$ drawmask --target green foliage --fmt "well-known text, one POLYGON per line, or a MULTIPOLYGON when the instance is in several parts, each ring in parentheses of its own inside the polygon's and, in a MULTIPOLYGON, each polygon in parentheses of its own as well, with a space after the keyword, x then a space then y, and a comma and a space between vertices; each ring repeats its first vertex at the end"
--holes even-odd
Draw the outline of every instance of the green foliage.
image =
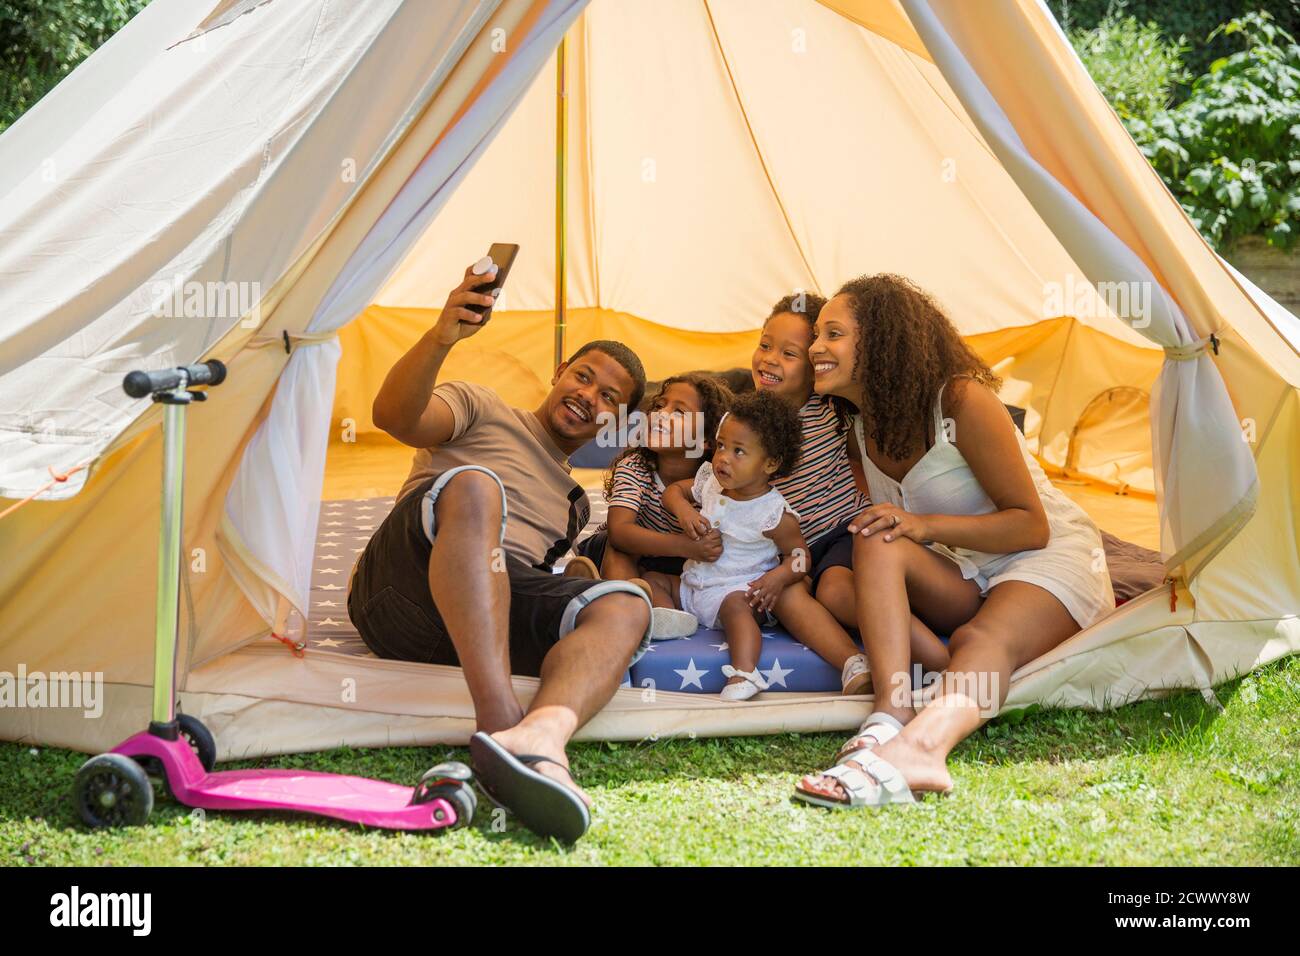
POLYGON ((149 0, 0 0, 0 90, 0 133, 9 126, 84 59, 146 5, 149 0))
POLYGON ((1154 23, 1141 23, 1124 8, 1113 8, 1093 30, 1075 30, 1070 36, 1083 61, 1141 149, 1207 240, 1216 247, 1229 246, 1239 237, 1258 234, 1280 248, 1290 248, 1300 234, 1300 45, 1263 10, 1228 20, 1210 34, 1209 42, 1230 42, 1238 48, 1214 61, 1191 85, 1182 101, 1170 107, 1175 87, 1188 81, 1181 63, 1186 41, 1163 39, 1154 23))
POLYGON ((1300 234, 1300 45, 1265 13, 1251 13, 1228 21, 1213 35, 1239 38, 1245 47, 1212 63, 1208 72, 1195 81, 1187 100, 1147 121, 1133 120, 1128 123, 1130 132, 1200 230, 1213 245, 1225 245, 1244 235, 1264 234, 1271 244, 1288 249, 1300 234))
MULTIPOLYGON (((1279 26, 1293 34, 1300 34, 1300 0, 1125 0, 1125 13, 1142 23, 1155 23, 1168 40, 1183 36, 1194 40, 1183 61, 1195 76, 1207 71, 1212 62, 1233 52, 1236 48, 1229 37, 1221 34, 1207 41, 1214 28, 1248 9, 1267 12, 1279 26)), ((1112 10, 1115 0, 1048 0, 1048 4, 1056 18, 1068 32, 1096 28, 1112 10)), ((1176 99, 1181 98, 1182 90, 1174 89, 1176 99)))
POLYGON ((1168 40, 1155 22, 1141 22, 1134 15, 1125 15, 1125 7, 1116 6, 1092 29, 1071 31, 1070 39, 1091 76, 1124 121, 1138 120, 1149 124, 1172 104, 1174 87, 1191 83, 1191 74, 1183 65, 1183 58, 1189 49, 1185 37, 1168 40))

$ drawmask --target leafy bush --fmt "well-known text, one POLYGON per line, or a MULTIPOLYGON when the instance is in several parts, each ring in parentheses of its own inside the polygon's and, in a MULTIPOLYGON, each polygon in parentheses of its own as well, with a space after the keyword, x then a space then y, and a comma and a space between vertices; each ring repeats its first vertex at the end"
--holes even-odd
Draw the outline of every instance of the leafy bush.
POLYGON ((4 80, 0 88, 0 133, 69 73, 72 69, 148 4, 148 0, 0 0, 0 74, 4 80))
POLYGON ((1070 39, 1089 73, 1115 110, 1126 121, 1139 120, 1148 124, 1171 106, 1175 86, 1190 84, 1192 75, 1183 65, 1183 58, 1189 48, 1184 37, 1180 36, 1173 40, 1166 39, 1159 26, 1153 22, 1140 22, 1137 17, 1128 14, 1121 4, 1112 7, 1093 29, 1071 31, 1070 39))
POLYGON ((1128 129, 1204 236, 1216 247, 1246 235, 1263 233, 1271 244, 1288 249, 1300 234, 1300 46, 1263 11, 1235 18, 1214 31, 1213 36, 1237 37, 1246 47, 1212 63, 1208 72, 1195 80, 1187 100, 1148 119, 1128 119, 1128 129))
MULTIPOLYGON (((1300 0, 1125 0, 1126 12, 1142 23, 1155 23, 1168 40, 1182 36, 1198 40, 1184 55, 1184 64, 1196 75, 1207 72, 1212 62, 1233 52, 1236 48, 1229 36, 1219 34, 1212 40, 1205 39, 1217 26, 1249 9, 1268 12, 1280 27, 1300 36, 1300 0)), ((1112 10, 1115 0, 1047 0, 1052 12, 1067 31, 1091 29, 1099 25, 1112 10)), ((1175 101, 1180 100, 1186 90, 1182 87, 1174 89, 1175 101)))

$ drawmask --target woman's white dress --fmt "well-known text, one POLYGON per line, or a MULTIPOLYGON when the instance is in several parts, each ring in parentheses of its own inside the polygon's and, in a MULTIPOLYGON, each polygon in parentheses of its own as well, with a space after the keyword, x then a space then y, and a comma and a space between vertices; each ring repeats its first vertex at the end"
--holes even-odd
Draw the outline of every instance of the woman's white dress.
MULTIPOLYGON (((1047 590, 1060 601, 1082 629, 1092 625, 1116 607, 1100 534, 1089 516, 1053 484, 1029 450, 1021 433, 1015 430, 1025 463, 1038 490, 1049 522, 1050 540, 1046 548, 1009 553, 989 553, 931 543, 927 546, 955 561, 966 579, 976 581, 982 596, 1002 581, 1025 581, 1047 590)), ((913 514, 981 515, 997 510, 943 426, 941 388, 934 407, 935 443, 899 482, 882 472, 868 457, 861 418, 855 419, 855 431, 871 497, 874 503, 888 502, 913 514)))
POLYGON ((692 492, 704 518, 721 533, 723 549, 718 561, 708 562, 691 559, 684 562, 680 592, 682 609, 691 613, 707 628, 717 627, 719 607, 728 594, 747 590, 750 582, 779 564, 782 558, 775 542, 764 534, 777 526, 785 512, 798 516, 775 488, 756 498, 742 501, 726 497, 712 470, 711 463, 705 462, 696 474, 692 492))

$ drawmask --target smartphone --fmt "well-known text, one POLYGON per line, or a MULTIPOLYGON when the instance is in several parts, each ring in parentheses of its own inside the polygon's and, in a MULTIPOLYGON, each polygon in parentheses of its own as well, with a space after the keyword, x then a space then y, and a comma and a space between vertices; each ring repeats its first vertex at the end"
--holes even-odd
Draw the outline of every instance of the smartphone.
MULTIPOLYGON (((495 280, 490 286, 480 287, 477 291, 486 294, 498 295, 504 285, 513 263, 519 250, 519 244, 501 243, 493 243, 488 252, 488 256, 498 269, 495 280)), ((465 308, 484 316, 483 325, 490 319, 493 306, 475 305, 466 305, 465 308)))

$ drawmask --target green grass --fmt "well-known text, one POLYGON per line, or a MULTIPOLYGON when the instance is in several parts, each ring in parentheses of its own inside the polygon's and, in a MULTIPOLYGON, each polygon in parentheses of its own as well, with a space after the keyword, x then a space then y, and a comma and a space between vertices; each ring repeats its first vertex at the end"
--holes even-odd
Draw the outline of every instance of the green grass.
MULTIPOLYGON (((91 833, 77 821, 68 792, 82 754, 0 743, 0 865, 343 864, 418 865, 477 864, 1300 864, 1300 658, 1290 658, 1218 689, 1221 711, 1193 692, 1107 712, 1050 711, 994 722, 965 742, 952 756, 953 797, 909 807, 834 813, 790 802, 791 787, 799 774, 824 765, 842 735, 805 735, 578 745, 572 749, 575 773, 597 802, 592 830, 574 849, 548 844, 495 813, 484 799, 472 829, 420 835, 374 831, 302 817, 209 813, 204 819, 160 796, 147 827, 91 833)), ((241 763, 236 766, 308 767, 410 781, 449 752, 446 748, 343 750, 241 763)))

